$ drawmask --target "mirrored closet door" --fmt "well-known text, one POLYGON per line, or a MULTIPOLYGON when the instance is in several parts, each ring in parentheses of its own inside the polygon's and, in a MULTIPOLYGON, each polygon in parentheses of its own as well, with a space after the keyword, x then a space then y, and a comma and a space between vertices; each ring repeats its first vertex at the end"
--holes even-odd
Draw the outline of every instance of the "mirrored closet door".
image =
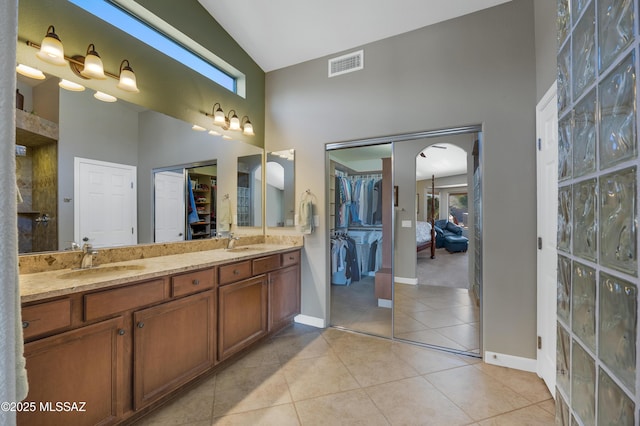
POLYGON ((330 189, 329 200, 331 259, 331 325, 351 330, 384 337, 392 337, 392 246, 391 224, 392 220, 392 143, 328 150, 329 181, 328 185, 330 189))
POLYGON ((394 338, 480 356, 481 329, 480 322, 481 255, 480 224, 481 213, 478 150, 478 132, 473 132, 400 141, 394 143, 394 184, 397 188, 398 202, 396 209, 394 256, 395 283, 394 288, 394 338))

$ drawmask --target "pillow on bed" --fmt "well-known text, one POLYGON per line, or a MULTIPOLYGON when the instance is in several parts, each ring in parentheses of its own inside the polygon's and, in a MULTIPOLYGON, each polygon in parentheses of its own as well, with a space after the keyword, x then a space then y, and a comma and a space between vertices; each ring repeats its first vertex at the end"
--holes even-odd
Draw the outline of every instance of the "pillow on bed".
POLYGON ((417 243, 430 241, 431 237, 431 224, 428 222, 416 221, 416 239, 417 243))

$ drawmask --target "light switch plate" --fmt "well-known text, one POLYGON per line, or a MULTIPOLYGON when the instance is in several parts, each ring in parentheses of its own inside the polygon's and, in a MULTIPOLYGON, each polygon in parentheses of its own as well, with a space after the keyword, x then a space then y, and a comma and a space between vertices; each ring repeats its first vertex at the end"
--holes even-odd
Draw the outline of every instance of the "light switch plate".
POLYGON ((410 220, 402 220, 402 227, 405 228, 411 228, 412 224, 412 221, 410 220))

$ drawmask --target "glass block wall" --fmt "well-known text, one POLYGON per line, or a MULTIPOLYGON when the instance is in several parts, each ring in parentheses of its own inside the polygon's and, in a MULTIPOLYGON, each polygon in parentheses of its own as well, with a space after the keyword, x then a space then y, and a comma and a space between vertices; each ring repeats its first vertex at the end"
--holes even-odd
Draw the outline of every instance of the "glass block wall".
POLYGON ((559 186, 558 227, 557 358, 556 423, 563 425, 636 425, 640 423, 640 382, 638 362, 638 234, 637 230, 638 172, 637 112, 638 96, 637 71, 639 67, 638 0, 558 0, 558 111, 559 116, 558 171, 559 186))

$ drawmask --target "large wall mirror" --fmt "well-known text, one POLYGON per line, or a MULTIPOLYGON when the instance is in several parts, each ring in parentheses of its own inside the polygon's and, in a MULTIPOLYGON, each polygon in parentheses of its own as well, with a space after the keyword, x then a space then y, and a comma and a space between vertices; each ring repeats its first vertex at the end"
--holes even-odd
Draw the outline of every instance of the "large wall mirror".
MULTIPOLYGON (((17 181, 24 201, 19 207, 20 254, 69 248, 72 242, 82 243, 85 236, 98 247, 148 243, 166 240, 166 236, 158 238, 156 223, 160 219, 156 214, 160 209, 156 203, 157 172, 164 172, 161 177, 168 179, 181 177, 182 182, 195 182, 193 195, 203 202, 195 207, 203 222, 209 221, 209 227, 192 232, 191 237, 214 236, 215 213, 220 209, 223 195, 228 194, 233 199, 237 193, 236 178, 240 164, 254 170, 262 164, 262 148, 237 140, 226 140, 206 132, 194 131, 191 124, 120 100, 113 103, 101 102, 93 97, 93 91, 73 92, 58 88, 58 77, 49 76, 44 80, 34 80, 18 76, 18 88, 24 100, 20 113, 28 122, 37 121, 36 126, 51 125, 58 128, 58 138, 38 138, 39 129, 17 131, 16 144, 26 146, 26 154, 17 151, 19 167, 17 181), (126 186, 136 194, 127 209, 115 209, 110 215, 106 207, 114 203, 91 199, 86 217, 102 218, 103 223, 116 217, 113 213, 121 212, 117 219, 133 217, 127 229, 133 241, 122 244, 110 241, 101 245, 95 233, 77 232, 79 215, 78 209, 75 189, 90 182, 89 174, 79 175, 74 163, 77 158, 92 160, 101 171, 112 166, 117 169, 124 165, 132 170, 125 178, 132 181, 126 186), (52 200, 44 199, 42 194, 48 194, 52 200)), ((262 185, 253 183, 251 226, 242 234, 262 234, 262 185)), ((190 239, 191 227, 174 232, 173 239, 190 239)), ((236 205, 232 202, 230 214, 234 218, 236 205)))
POLYGON ((239 227, 262 227, 262 221, 262 154, 251 155, 238 157, 237 164, 236 216, 234 223, 239 227))
POLYGON ((295 203, 295 151, 291 149, 287 150, 269 152, 266 157, 265 182, 266 202, 265 219, 267 227, 294 227, 295 203))

